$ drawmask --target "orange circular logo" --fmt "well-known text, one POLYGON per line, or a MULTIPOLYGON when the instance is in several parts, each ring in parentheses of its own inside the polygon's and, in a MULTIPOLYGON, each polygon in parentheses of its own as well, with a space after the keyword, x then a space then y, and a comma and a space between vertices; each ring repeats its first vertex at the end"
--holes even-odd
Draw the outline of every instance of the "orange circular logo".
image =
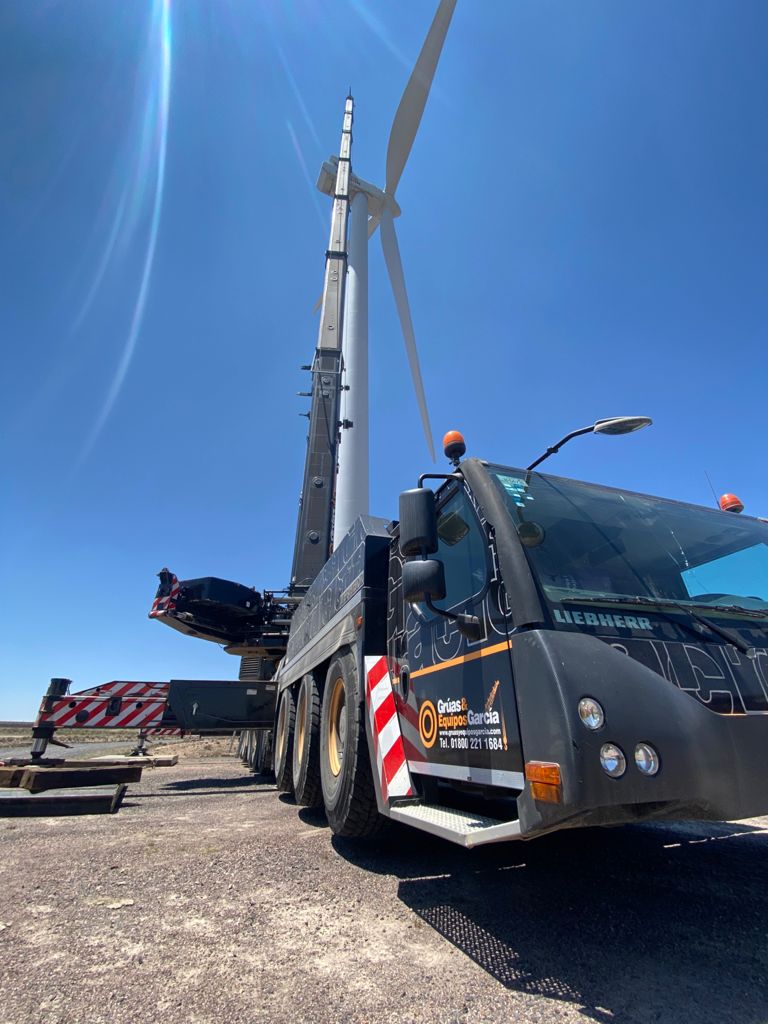
POLYGON ((419 713, 419 731, 422 742, 426 748, 430 748, 434 745, 437 735, 437 717, 436 710, 433 703, 429 700, 422 701, 419 713))

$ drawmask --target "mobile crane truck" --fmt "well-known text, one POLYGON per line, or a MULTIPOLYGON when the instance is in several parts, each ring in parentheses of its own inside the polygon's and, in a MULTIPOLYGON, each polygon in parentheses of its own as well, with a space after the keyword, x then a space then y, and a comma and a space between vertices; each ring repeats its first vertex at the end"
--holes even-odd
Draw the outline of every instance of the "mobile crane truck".
MULTIPOLYGON (((523 470, 465 457, 464 439, 453 431, 443 441, 451 472, 421 476, 418 487, 401 494, 398 522, 361 514, 342 521, 336 501, 362 419, 340 419, 340 398, 356 356, 345 315, 350 203, 363 195, 363 242, 379 224, 389 268, 395 189, 412 144, 455 2, 442 0, 392 125, 384 193, 351 174, 352 96, 346 99, 340 156, 324 165, 320 185, 334 200, 319 335, 312 365, 308 441, 290 585, 285 591, 263 592, 214 577, 183 581, 163 569, 150 617, 189 635, 214 642, 241 659, 240 682, 171 681, 164 714, 152 724, 200 732, 246 728, 248 749, 258 771, 273 767, 279 788, 307 807, 323 806, 333 832, 348 837, 369 836, 389 817, 468 846, 540 835, 558 828, 654 820, 742 818, 768 812, 768 527, 763 521, 722 511, 542 474, 537 465, 578 434, 626 434, 650 423, 643 417, 612 418, 572 432, 523 470), (437 477, 436 492, 423 484, 437 477)), ((36 725, 39 754, 57 714, 77 714, 77 700, 49 690, 36 725)), ((121 697, 104 695, 81 710, 81 724, 120 713, 121 697)), ((424 423, 428 424, 414 347, 409 352, 424 423)), ((401 277, 390 272, 401 312, 408 307, 401 277)), ((407 344, 413 345, 409 314, 401 317, 407 344)))
MULTIPOLYGON (((293 614, 285 653, 273 678, 278 690, 273 763, 278 786, 304 806, 324 806, 332 831, 343 836, 371 836, 388 817, 468 846, 539 835, 559 828, 665 819, 733 819, 768 813, 768 525, 759 519, 539 473, 529 469, 493 465, 476 458, 461 459, 465 443, 452 431, 444 446, 454 465, 435 492, 423 484, 400 495, 399 523, 363 515, 324 565, 293 614)), ((618 418, 575 432, 622 433, 647 424, 642 418, 618 418)))

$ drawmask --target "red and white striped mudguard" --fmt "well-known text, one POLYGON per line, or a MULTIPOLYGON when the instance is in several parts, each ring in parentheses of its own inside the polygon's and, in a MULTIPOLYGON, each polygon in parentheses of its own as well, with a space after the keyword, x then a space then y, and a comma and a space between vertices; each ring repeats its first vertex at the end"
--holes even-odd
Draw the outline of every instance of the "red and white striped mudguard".
POLYGON ((364 661, 366 680, 366 702, 378 773, 378 782, 383 800, 386 804, 391 798, 412 796, 414 792, 412 785, 390 676, 385 657, 365 657, 364 661))
POLYGON ((48 725, 57 728, 136 728, 143 729, 158 726, 165 709, 170 683, 112 681, 80 692, 58 697, 44 697, 34 726, 48 725))

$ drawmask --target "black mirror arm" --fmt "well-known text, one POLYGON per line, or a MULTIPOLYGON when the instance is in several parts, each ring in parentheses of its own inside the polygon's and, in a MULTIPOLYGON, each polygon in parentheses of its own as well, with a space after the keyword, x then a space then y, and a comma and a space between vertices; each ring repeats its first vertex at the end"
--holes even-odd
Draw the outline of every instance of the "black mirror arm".
POLYGON ((456 623, 457 628, 462 635, 471 641, 481 640, 482 632, 480 621, 477 616, 463 613, 451 613, 438 608, 434 605, 430 597, 425 596, 424 603, 433 613, 456 623))
POLYGON ((434 479, 447 480, 454 479, 463 481, 464 479, 463 474, 458 472, 449 474, 441 473, 425 473, 420 475, 418 481, 418 486, 419 488, 423 487, 423 481, 430 479, 434 479))

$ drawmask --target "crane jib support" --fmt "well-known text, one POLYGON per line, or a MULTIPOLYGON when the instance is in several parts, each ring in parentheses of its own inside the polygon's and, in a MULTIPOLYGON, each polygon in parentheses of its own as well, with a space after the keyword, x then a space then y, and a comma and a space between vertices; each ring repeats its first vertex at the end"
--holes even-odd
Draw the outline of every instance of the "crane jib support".
POLYGON ((338 459, 340 395, 341 390, 343 318, 347 265, 347 244, 353 111, 354 101, 350 95, 346 100, 332 211, 330 237, 326 255, 323 295, 317 344, 311 370, 312 384, 306 459, 298 518, 291 578, 291 592, 303 592, 308 588, 330 555, 332 546, 334 501, 338 459))

